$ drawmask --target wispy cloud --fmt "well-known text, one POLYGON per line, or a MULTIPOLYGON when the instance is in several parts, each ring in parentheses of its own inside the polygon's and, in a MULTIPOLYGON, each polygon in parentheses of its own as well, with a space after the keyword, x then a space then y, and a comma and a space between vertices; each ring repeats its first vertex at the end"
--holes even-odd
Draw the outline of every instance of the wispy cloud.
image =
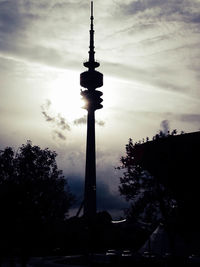
POLYGON ((83 117, 76 119, 73 121, 74 125, 86 124, 87 122, 87 117, 84 115, 83 117))
POLYGON ((53 133, 53 138, 55 138, 55 136, 62 140, 66 140, 66 136, 64 135, 63 134, 63 133, 57 130, 54 130, 53 133))
POLYGON ((52 127, 57 129, 55 129, 53 130, 53 134, 54 138, 56 136, 58 137, 62 140, 66 140, 66 137, 64 133, 65 130, 70 131, 71 129, 69 124, 66 120, 61 114, 53 115, 49 115, 51 105, 51 101, 50 100, 46 100, 45 104, 41 105, 42 113, 46 121, 51 123, 52 127))
MULTIPOLYGON (((54 67, 65 68, 72 68, 79 65, 76 60, 79 49, 74 50, 77 45, 75 42, 74 29, 76 24, 77 31, 81 26, 81 18, 87 15, 83 12, 87 4, 76 1, 61 2, 49 1, 44 0, 40 2, 34 1, 8 1, 0 1, 0 53, 5 53, 13 56, 17 58, 21 58, 30 62, 36 62, 54 67), (79 10, 79 20, 74 23, 74 20, 77 6, 79 10), (62 56, 67 53, 67 58, 62 56), (72 56, 72 51, 74 51, 74 55, 72 56), (73 46, 70 45, 74 42, 73 46)), ((82 37, 79 34, 76 38, 82 37)))
MULTIPOLYGON (((62 140, 66 140, 66 131, 71 131, 71 127, 80 125, 88 123, 87 122, 87 116, 85 115, 82 117, 75 119, 71 124, 67 122, 67 121, 60 113, 56 114, 57 115, 51 113, 51 106, 52 104, 50 100, 48 98, 45 103, 41 106, 42 112, 42 114, 47 122, 51 123, 52 127, 56 129, 53 130, 53 138, 58 137, 62 140)), ((102 120, 95 120, 95 123, 99 126, 103 127, 105 124, 106 123, 102 120)))
POLYGON ((57 126, 62 130, 66 130, 70 131, 70 125, 67 123, 65 118, 60 115, 62 114, 58 114, 56 119, 57 123, 57 126))
MULTIPOLYGON (((87 122, 87 117, 85 114, 83 117, 76 119, 73 121, 73 124, 77 126, 82 124, 86 124, 87 122)), ((105 122, 101 120, 95 120, 95 123, 100 126, 104 126, 105 124, 105 122)))
POLYGON ((101 120, 96 120, 97 125, 102 126, 106 125, 105 124, 105 122, 101 120))
POLYGON ((42 112, 42 113, 44 116, 47 122, 51 122, 56 126, 62 130, 66 130, 70 131, 70 126, 67 122, 65 118, 59 113, 57 115, 53 116, 54 115, 49 115, 48 113, 50 110, 51 105, 51 101, 50 100, 46 100, 46 103, 41 106, 42 112))
POLYGON ((169 21, 170 20, 175 20, 182 21, 190 23, 200 23, 200 17, 199 13, 200 9, 200 5, 199 1, 194 1, 190 2, 182 0, 173 1, 173 0, 166 1, 164 0, 135 0, 137 1, 132 1, 128 3, 124 3, 120 4, 121 7, 123 11, 126 15, 135 15, 142 14, 146 20, 146 18, 151 18, 160 17, 169 21))
MULTIPOLYGON (((97 11, 97 31, 96 42, 98 46, 98 55, 104 63, 104 70, 110 75, 132 80, 137 80, 142 83, 147 83, 165 90, 175 90, 186 93, 189 85, 193 84, 193 93, 198 94, 199 79, 198 74, 200 70, 199 63, 200 56, 199 49, 200 2, 195 0, 189 2, 182 0, 175 1, 155 0, 143 0, 127 1, 117 0, 109 2, 110 13, 107 12, 108 4, 106 0, 95 3, 104 17, 101 21, 97 11), (187 75, 187 79, 180 79, 181 73, 187 75), (110 27, 105 26, 109 23, 110 27)), ((83 48, 87 50, 88 40, 88 34, 87 27, 89 23, 89 4, 78 0, 70 1, 24 1, 0 1, 0 53, 14 56, 25 60, 59 68, 79 68, 80 60, 85 56, 83 48), (80 15, 76 16, 77 7, 80 15)))
POLYGON ((161 130, 164 134, 168 134, 169 130, 170 132, 169 121, 167 120, 163 120, 160 125, 161 126, 161 130))

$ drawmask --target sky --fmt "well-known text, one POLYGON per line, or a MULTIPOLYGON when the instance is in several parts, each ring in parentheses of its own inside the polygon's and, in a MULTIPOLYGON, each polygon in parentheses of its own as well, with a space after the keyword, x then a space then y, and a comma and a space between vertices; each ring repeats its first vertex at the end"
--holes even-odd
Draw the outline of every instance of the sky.
MULTIPOLYGON (((130 137, 135 141, 155 135, 160 130, 166 129, 191 132, 200 130, 200 92, 199 88, 200 78, 200 0, 94 0, 96 59, 102 64, 98 70, 104 74, 104 86, 100 89, 103 93, 103 109, 96 111, 96 150, 97 172, 97 202, 98 210, 109 210, 112 216, 116 217, 123 216, 123 210, 127 205, 118 192, 119 178, 122 174, 114 168, 120 164, 120 157, 125 154, 125 147, 130 137)), ((33 144, 44 148, 48 147, 58 153, 57 160, 59 168, 63 170, 71 189, 77 195, 77 202, 74 208, 74 213, 82 199, 85 163, 86 131, 86 120, 87 112, 80 107, 84 105, 80 96, 80 88, 79 79, 80 73, 86 70, 83 66, 83 62, 88 59, 90 0, 0 0, 0 150, 10 145, 16 149, 28 140, 32 140, 33 144)))

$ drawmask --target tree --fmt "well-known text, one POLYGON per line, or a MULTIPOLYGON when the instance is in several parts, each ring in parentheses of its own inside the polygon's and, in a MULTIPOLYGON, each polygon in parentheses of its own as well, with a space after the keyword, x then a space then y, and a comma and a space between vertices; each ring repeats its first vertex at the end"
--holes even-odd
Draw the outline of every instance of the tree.
MULTIPOLYGON (((133 143, 132 139, 129 139, 129 142, 126 146, 126 156, 121 157, 121 161, 122 165, 117 169, 124 170, 123 175, 120 179, 120 183, 119 190, 121 195, 125 197, 126 200, 131 202, 131 206, 127 211, 127 216, 133 220, 139 222, 143 224, 152 226, 162 219, 167 220, 174 211, 174 208, 177 204, 169 189, 157 179, 157 177, 152 175, 144 168, 142 156, 142 152, 144 145, 150 141, 148 137, 146 143, 139 142, 133 143)), ((160 133, 153 137, 153 141, 163 138, 167 138, 170 134, 165 135, 162 131, 160 133)), ((171 135, 176 134, 174 130, 171 135)))
POLYGON ((64 221, 66 218, 70 207, 73 201, 73 196, 70 192, 67 181, 63 175, 61 170, 58 170, 56 159, 57 153, 46 148, 47 149, 42 149, 38 146, 33 146, 30 140, 19 148, 16 153, 14 151, 10 146, 0 151, 0 207, 1 219, 0 224, 1 233, 7 240, 9 235, 13 241, 13 236, 20 235, 24 237, 28 235, 33 237, 34 235, 38 236, 45 228, 58 222, 64 221))

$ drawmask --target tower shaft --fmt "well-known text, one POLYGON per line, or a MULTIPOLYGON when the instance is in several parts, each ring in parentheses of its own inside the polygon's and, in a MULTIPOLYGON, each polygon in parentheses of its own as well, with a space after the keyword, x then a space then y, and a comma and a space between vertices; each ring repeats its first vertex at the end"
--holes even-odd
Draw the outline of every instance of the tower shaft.
POLYGON ((85 176, 85 180, 84 201, 84 213, 85 217, 89 218, 93 218, 95 216, 96 212, 96 162, 95 141, 95 114, 94 110, 89 109, 88 111, 87 122, 87 135, 86 156, 86 161, 85 176))
POLYGON ((91 14, 90 21, 91 19, 90 30, 89 57, 89 60, 83 64, 88 70, 80 74, 80 83, 82 87, 87 88, 86 90, 81 90, 81 94, 86 103, 84 108, 88 111, 87 120, 87 134, 86 155, 85 178, 84 203, 84 216, 91 221, 93 220, 96 214, 96 161, 95 138, 95 110, 100 109, 104 106, 101 105, 102 100, 100 97, 102 96, 102 92, 95 90, 103 85, 103 74, 94 69, 101 65, 95 61, 94 41, 94 37, 93 20, 94 20, 93 13, 93 1, 91 1, 91 14))

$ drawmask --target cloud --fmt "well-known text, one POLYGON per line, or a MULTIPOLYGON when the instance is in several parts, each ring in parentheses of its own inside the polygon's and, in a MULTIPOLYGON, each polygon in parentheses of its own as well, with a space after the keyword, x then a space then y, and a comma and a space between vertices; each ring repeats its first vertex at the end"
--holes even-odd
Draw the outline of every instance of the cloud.
POLYGON ((167 120, 163 120, 160 125, 161 127, 161 131, 166 135, 167 135, 170 129, 169 126, 169 121, 167 120))
POLYGON ((56 135, 59 139, 64 140, 66 140, 66 137, 67 136, 63 135, 63 133, 57 130, 54 130, 53 133, 53 139, 56 135))
POLYGON ((32 0, 28 1, 13 1, 9 0, 0 2, 0 52, 6 54, 10 55, 16 58, 25 60, 31 62, 36 62, 55 67, 64 68, 72 68, 78 66, 77 54, 80 49, 76 49, 76 42, 72 47, 71 43, 76 41, 74 40, 82 37, 79 34, 76 38, 74 35, 74 28, 80 28, 82 24, 80 24, 82 16, 86 16, 83 11, 87 5, 76 1, 72 2, 68 1, 67 3, 61 2, 58 3, 54 0, 49 2, 44 0, 40 3, 32 0), (78 18, 74 15, 77 7, 79 8, 79 20, 73 21, 78 18), (66 44, 63 44, 63 38, 65 38, 64 43, 66 44), (64 58, 63 54, 68 55, 64 58))
POLYGON ((47 112, 49 109, 51 105, 51 101, 50 100, 46 100, 46 103, 41 106, 42 110, 42 114, 43 114, 47 122, 55 122, 55 117, 53 117, 47 114, 47 112))
MULTIPOLYGON (((167 116, 170 120, 176 120, 180 122, 186 122, 186 123, 195 125, 195 124, 200 126, 200 114, 183 114, 169 113, 167 114, 163 113, 163 116, 167 116)), ((161 123, 161 129, 165 134, 169 129, 169 120, 163 120, 161 123)))
POLYGON ((38 15, 37 14, 33 14, 27 10, 24 10, 23 5, 19 2, 21 1, 14 1, 7 0, 9 1, 1 1, 0 4, 0 51, 15 51, 19 44, 23 46, 24 44, 28 42, 28 38, 27 33, 29 27, 33 22, 34 21, 38 19, 38 15))
MULTIPOLYGON (((74 120, 73 123, 73 124, 77 126, 82 124, 86 124, 87 122, 87 117, 85 114, 84 116, 74 120)), ((101 120, 95 120, 95 123, 100 126, 104 126, 105 124, 105 122, 101 120)))
POLYGON ((72 69, 77 68, 80 64, 80 60, 77 56, 77 55, 72 56, 71 52, 66 50, 63 52, 62 49, 58 49, 51 47, 45 47, 47 46, 32 43, 32 44, 27 43, 19 42, 14 39, 10 37, 5 39, 3 36, 0 42, 0 53, 5 56, 9 55, 20 61, 20 60, 24 61, 37 63, 48 66, 56 68, 65 69, 67 68, 72 69), (67 58, 62 56, 64 52, 68 54, 67 58))
POLYGON ((168 66, 152 66, 153 67, 149 68, 131 65, 126 65, 118 63, 111 63, 107 62, 105 69, 111 74, 114 75, 118 72, 120 77, 123 77, 131 81, 132 80, 136 81, 141 82, 145 85, 150 86, 148 85, 154 86, 162 90, 178 91, 179 92, 184 91, 185 93, 188 89, 187 85, 183 86, 181 85, 183 84, 176 83, 173 79, 177 73, 176 72, 172 73, 171 74, 172 70, 170 70, 168 66), (159 67, 161 71, 163 72, 159 72, 159 67), (167 78, 170 76, 170 80, 167 78))
POLYGON ((67 123, 65 118, 60 115, 62 114, 58 114, 56 118, 56 122, 58 127, 62 129, 60 130, 66 130, 70 131, 70 125, 67 123))
POLYGON ((23 5, 19 2, 21 1, 14 1, 8 0, 6 1, 1 1, 0 4, 0 31, 1 33, 10 35, 11 34, 15 36, 16 37, 21 33, 26 30, 26 29, 30 23, 34 20, 38 18, 38 14, 33 14, 27 11, 23 10, 23 5))
POLYGON ((174 0, 167 0, 169 1, 161 0, 137 0, 135 1, 131 1, 130 3, 126 4, 127 3, 120 4, 122 11, 127 15, 141 15, 145 18, 144 19, 148 18, 152 18, 159 17, 163 19, 170 20, 185 21, 183 22, 190 23, 199 23, 200 21, 200 17, 199 13, 200 9, 200 3, 197 1, 190 2, 182 0, 172 1, 174 0))
MULTIPOLYGON (((101 52, 102 62, 104 59, 104 69, 109 74, 132 80, 136 79, 142 83, 151 84, 166 90, 182 91, 186 92, 189 84, 193 83, 196 89, 196 81, 199 77, 193 77, 199 73, 198 49, 194 50, 192 46, 199 47, 199 27, 194 25, 198 23, 200 19, 199 13, 200 5, 198 1, 188 2, 181 0, 173 1, 155 0, 117 1, 108 4, 113 8, 111 14, 106 13, 106 6, 108 5, 105 1, 95 3, 102 12, 105 19, 98 22, 96 26, 104 28, 96 35, 105 38, 97 42, 98 46, 98 56, 101 52), (191 72, 187 72, 188 77, 187 79, 188 83, 179 78, 180 73, 187 70, 187 67, 194 68, 194 61, 196 62, 195 75, 191 72), (174 69, 174 62, 181 62, 182 59, 186 63, 174 69), (120 18, 114 12, 116 6, 116 2, 118 2, 120 18), (109 33, 105 37, 106 28, 104 23, 109 23, 109 33), (187 52, 183 54, 185 47, 187 41, 187 52), (169 59, 173 62, 164 62, 169 59), (191 38, 184 38, 189 35, 191 38), (143 62, 142 67, 139 62, 143 62), (180 51, 176 50, 180 47, 180 51), (185 25, 184 23, 192 25, 185 25)), ((89 4, 81 1, 48 1, 44 0, 40 3, 36 1, 13 1, 9 0, 0 2, 0 53, 11 55, 16 58, 31 62, 35 62, 59 68, 64 68, 77 69, 80 64, 80 59, 84 56, 87 49, 88 36, 87 31, 87 20, 89 23, 89 4), (75 16, 77 8, 79 8, 79 17, 75 16), (86 50, 82 53, 84 42, 86 50), (83 18, 86 23, 83 30, 83 18)))
MULTIPOLYGON (((42 114, 47 122, 50 122, 53 128, 57 128, 54 130, 53 131, 53 138, 57 137, 61 139, 62 140, 66 140, 66 136, 64 132, 66 129, 66 131, 70 131, 71 130, 71 126, 70 125, 63 116, 59 113, 55 115, 50 115, 50 111, 52 103, 51 102, 48 98, 45 103, 42 106, 41 104, 42 114)), ((84 116, 74 120, 72 123, 72 124, 76 126, 87 123, 87 117, 85 114, 84 116)), ((105 125, 105 122, 101 120, 95 120, 96 124, 102 127, 105 125)))
POLYGON ((85 114, 83 117, 76 119, 73 121, 74 125, 86 124, 87 122, 87 117, 85 114))
MULTIPOLYGON (((121 210, 128 206, 127 205, 126 201, 124 201, 124 199, 118 195, 111 193, 108 186, 104 183, 100 181, 97 181, 97 209, 100 210, 106 210, 110 211, 115 210, 121 210)), ((67 178, 70 189, 72 193, 76 195, 76 199, 77 199, 75 206, 78 210, 78 208, 83 200, 84 190, 84 179, 77 176, 68 176, 67 178)))
POLYGON ((125 202, 123 198, 118 195, 111 193, 108 186, 106 184, 97 182, 97 206, 99 210, 117 210, 115 209, 121 210, 128 206, 126 202, 125 202))
POLYGON ((95 122, 98 124, 96 125, 103 126, 105 125, 105 122, 101 120, 99 120, 95 122))
POLYGON ((51 104, 51 101, 50 100, 46 100, 46 103, 41 106, 42 112, 42 113, 44 116, 47 122, 52 122, 54 126, 55 126, 62 130, 66 130, 70 131, 71 129, 69 124, 67 123, 65 118, 59 113, 55 116, 52 116, 48 114, 51 104))
POLYGON ((55 128, 57 129, 53 130, 53 139, 56 136, 62 140, 66 140, 66 137, 64 133, 65 130, 70 131, 71 129, 70 125, 69 124, 63 116, 59 113, 56 115, 49 115, 51 105, 51 101, 50 100, 46 100, 45 105, 44 103, 41 107, 43 116, 44 116, 46 121, 51 123, 54 129, 55 128))
POLYGON ((200 114, 182 114, 178 116, 181 121, 190 123, 199 122, 199 127, 200 125, 200 114))
POLYGON ((44 116, 46 120, 46 121, 51 122, 55 122, 55 118, 48 115, 46 111, 42 111, 42 113, 44 116))
POLYGON ((199 37, 200 29, 198 24, 200 9, 200 1, 194 1, 190 2, 182 0, 175 1, 155 0, 147 0, 123 1, 117 0, 118 7, 112 17, 115 28, 113 27, 101 43, 102 57, 107 60, 104 67, 108 73, 116 76, 134 81, 134 80, 157 87, 164 90, 177 91, 187 93, 189 85, 193 84, 193 92, 199 95, 198 85, 199 77, 197 77, 200 70, 199 63, 199 37), (184 80, 180 77, 184 74, 184 80))

